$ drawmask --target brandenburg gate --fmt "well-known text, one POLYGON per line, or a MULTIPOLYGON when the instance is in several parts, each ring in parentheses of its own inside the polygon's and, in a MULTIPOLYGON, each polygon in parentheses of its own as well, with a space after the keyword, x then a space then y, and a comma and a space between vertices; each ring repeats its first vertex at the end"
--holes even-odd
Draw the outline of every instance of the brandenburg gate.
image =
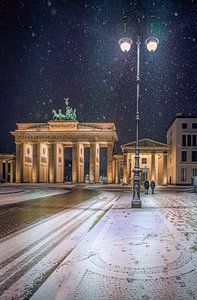
POLYGON ((107 183, 113 183, 113 151, 114 143, 118 140, 115 125, 114 123, 82 123, 75 120, 59 120, 58 119, 44 123, 17 123, 17 129, 10 133, 15 137, 16 149, 16 182, 28 182, 35 183, 39 182, 60 183, 64 182, 64 148, 72 148, 72 183, 84 183, 84 149, 89 146, 90 150, 89 167, 89 183, 99 182, 100 172, 100 148, 105 147, 107 148, 107 183))

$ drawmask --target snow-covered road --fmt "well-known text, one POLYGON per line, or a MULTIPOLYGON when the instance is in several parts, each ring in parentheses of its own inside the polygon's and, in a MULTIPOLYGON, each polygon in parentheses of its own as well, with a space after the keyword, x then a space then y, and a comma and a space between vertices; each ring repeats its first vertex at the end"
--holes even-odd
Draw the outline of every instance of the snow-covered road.
POLYGON ((71 208, 54 215, 51 217, 43 220, 14 233, 0 240, 0 289, 0 299, 28 299, 55 269, 76 246, 79 242, 105 213, 117 200, 120 196, 120 193, 102 192, 97 196, 93 197, 86 201, 71 208))

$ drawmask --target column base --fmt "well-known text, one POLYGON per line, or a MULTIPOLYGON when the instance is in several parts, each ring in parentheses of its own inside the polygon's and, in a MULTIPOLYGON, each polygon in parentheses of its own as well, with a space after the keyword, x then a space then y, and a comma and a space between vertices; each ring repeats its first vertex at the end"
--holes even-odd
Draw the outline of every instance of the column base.
POLYGON ((142 207, 141 200, 132 200, 131 204, 131 208, 141 208, 142 207))

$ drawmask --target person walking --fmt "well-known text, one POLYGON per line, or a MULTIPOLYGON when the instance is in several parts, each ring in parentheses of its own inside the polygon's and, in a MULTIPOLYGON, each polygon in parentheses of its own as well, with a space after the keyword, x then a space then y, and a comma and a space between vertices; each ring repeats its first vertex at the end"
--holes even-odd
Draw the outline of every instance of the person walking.
POLYGON ((149 186, 149 181, 147 179, 144 183, 145 194, 148 194, 149 186))
POLYGON ((155 183, 154 180, 152 180, 150 185, 151 187, 152 194, 154 194, 155 187, 155 183))

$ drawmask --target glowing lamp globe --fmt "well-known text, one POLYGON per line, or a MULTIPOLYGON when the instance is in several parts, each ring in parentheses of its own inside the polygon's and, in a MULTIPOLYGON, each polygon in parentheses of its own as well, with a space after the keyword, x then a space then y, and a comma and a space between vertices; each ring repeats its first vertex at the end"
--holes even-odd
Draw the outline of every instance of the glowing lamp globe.
POLYGON ((153 37, 150 37, 146 39, 145 43, 147 47, 148 51, 153 52, 156 50, 159 43, 159 40, 157 38, 153 37))
POLYGON ((128 52, 130 49, 133 42, 132 41, 130 38, 121 38, 119 41, 119 43, 120 47, 123 52, 128 52))

